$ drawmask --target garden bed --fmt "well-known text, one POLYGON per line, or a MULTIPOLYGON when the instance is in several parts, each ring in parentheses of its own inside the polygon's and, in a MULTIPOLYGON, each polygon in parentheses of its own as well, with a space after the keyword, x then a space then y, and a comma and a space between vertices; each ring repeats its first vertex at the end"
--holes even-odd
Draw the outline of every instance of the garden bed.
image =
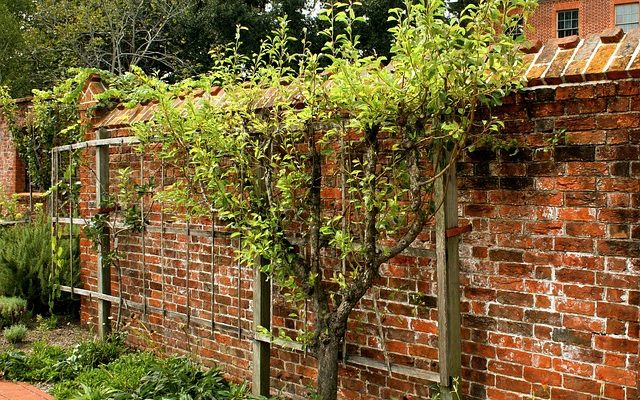
POLYGON ((103 341, 92 339, 92 334, 70 320, 59 320, 55 327, 52 319, 40 319, 26 323, 31 328, 22 343, 10 344, 4 338, 0 339, 0 377, 9 380, 28 382, 62 400, 68 400, 84 398, 107 400, 171 399, 198 400, 235 400, 254 399, 248 392, 248 383, 236 384, 225 381, 221 369, 205 369, 187 357, 174 357, 134 351, 125 346, 123 333, 103 341))

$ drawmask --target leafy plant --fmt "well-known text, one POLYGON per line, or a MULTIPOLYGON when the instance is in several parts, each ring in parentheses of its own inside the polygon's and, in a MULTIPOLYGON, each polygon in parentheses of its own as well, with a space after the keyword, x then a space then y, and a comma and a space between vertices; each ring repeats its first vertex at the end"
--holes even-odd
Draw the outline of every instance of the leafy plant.
POLYGON ((11 197, 7 196, 5 192, 0 187, 0 220, 11 221, 15 221, 21 219, 23 216, 19 211, 17 196, 15 194, 11 197))
POLYGON ((27 301, 21 298, 15 297, 8 297, 0 296, 0 327, 11 325, 21 320, 26 312, 27 306, 27 301))
POLYGON ((69 356, 69 352, 57 346, 50 346, 43 342, 36 342, 33 346, 33 350, 28 354, 22 351, 11 351, 0 354, 0 368, 5 378, 13 380, 30 381, 52 381, 57 375, 53 368, 56 364, 65 359, 69 356))
POLYGON ((0 295, 9 296, 18 296, 27 300, 29 308, 39 313, 52 311, 55 306, 62 311, 68 311, 74 303, 68 295, 62 295, 58 289, 59 284, 79 286, 79 257, 74 257, 74 266, 70 265, 69 251, 73 248, 74 254, 79 254, 79 244, 77 239, 72 241, 64 240, 55 245, 55 256, 61 262, 52 264, 52 255, 51 228, 45 217, 40 217, 32 222, 18 225, 0 231, 0 295))
POLYGON ((26 336, 28 332, 28 328, 23 324, 16 324, 4 329, 3 334, 4 338, 10 343, 14 344, 22 342, 26 336))
POLYGON ((52 330, 56 328, 58 324, 58 318, 56 315, 52 315, 48 317, 43 317, 42 315, 38 314, 37 316, 36 314, 36 319, 37 329, 41 331, 48 331, 52 330))

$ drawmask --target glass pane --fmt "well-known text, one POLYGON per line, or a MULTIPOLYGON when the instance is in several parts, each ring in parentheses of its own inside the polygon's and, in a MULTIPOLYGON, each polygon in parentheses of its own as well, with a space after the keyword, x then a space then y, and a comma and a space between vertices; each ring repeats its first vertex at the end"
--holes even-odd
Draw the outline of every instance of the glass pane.
POLYGON ((640 9, 640 4, 636 3, 629 4, 623 4, 615 6, 616 18, 616 25, 621 26, 621 25, 638 23, 639 19, 640 9))
POLYGON ((560 38, 573 35, 577 35, 579 30, 579 14, 578 10, 564 10, 557 13, 557 24, 558 36, 560 38))

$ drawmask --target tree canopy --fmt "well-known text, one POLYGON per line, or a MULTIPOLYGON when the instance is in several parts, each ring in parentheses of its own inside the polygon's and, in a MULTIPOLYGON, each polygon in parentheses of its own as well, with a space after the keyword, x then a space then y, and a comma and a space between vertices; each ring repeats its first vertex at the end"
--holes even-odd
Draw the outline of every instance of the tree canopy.
MULTIPOLYGON (((171 83, 207 71, 214 65, 211 55, 233 40, 238 24, 245 27, 240 53, 249 56, 259 51, 262 39, 268 36, 277 26, 277 18, 287 15, 290 25, 291 35, 297 40, 290 46, 300 50, 302 41, 306 36, 310 43, 320 43, 319 32, 327 27, 318 18, 318 2, 310 0, 239 0, 231 2, 224 0, 115 0, 107 2, 96 0, 77 1, 73 0, 0 0, 0 22, 4 28, 0 34, 0 85, 8 85, 14 97, 28 96, 34 88, 41 89, 48 88, 68 77, 68 68, 77 67, 97 68, 119 74, 129 71, 133 64, 150 74, 154 73, 171 83)), ((365 18, 353 27, 360 38, 360 49, 368 54, 389 56, 391 40, 389 10, 402 5, 401 0, 365 0, 356 10, 365 18)), ((321 49, 320 44, 310 49, 317 54, 321 49)))

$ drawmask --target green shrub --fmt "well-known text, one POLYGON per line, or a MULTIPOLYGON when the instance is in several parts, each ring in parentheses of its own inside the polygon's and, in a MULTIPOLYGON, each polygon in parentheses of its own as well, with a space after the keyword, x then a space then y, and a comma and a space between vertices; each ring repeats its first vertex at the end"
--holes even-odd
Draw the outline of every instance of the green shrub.
POLYGON ((18 210, 19 206, 18 202, 17 195, 9 196, 0 188, 0 221, 15 221, 20 219, 23 217, 18 210))
POLYGON ((60 376, 55 369, 56 365, 66 359, 70 356, 70 352, 58 346, 54 346, 41 342, 35 342, 30 354, 20 351, 12 351, 0 354, 0 368, 5 378, 12 380, 29 381, 52 381, 60 376))
POLYGON ((58 324, 58 317, 54 315, 52 315, 48 317, 43 317, 42 315, 38 314, 36 317, 37 329, 41 331, 48 331, 52 330, 56 328, 58 324))
POLYGON ((141 379, 147 374, 150 369, 158 367, 161 362, 157 357, 150 353, 146 352, 127 354, 115 361, 107 365, 96 369, 92 369, 82 372, 74 380, 70 380, 63 381, 55 385, 52 390, 52 394, 58 399, 68 399, 72 398, 82 390, 84 386, 88 388, 99 388, 103 387, 108 383, 109 387, 121 392, 131 393, 137 389, 140 384, 141 379))
MULTIPOLYGON (((74 257, 73 274, 70 264, 68 235, 63 239, 56 241, 60 244, 55 246, 55 260, 52 264, 52 238, 50 224, 43 216, 33 222, 17 225, 0 231, 0 295, 20 297, 26 299, 30 308, 37 313, 50 312, 55 305, 58 310, 64 312, 69 311, 73 303, 67 293, 61 297, 58 289, 59 285, 79 285, 79 257, 74 257)), ((77 238, 71 245, 76 256, 80 253, 77 238)))
POLYGON ((204 370, 190 359, 183 357, 173 357, 166 359, 161 359, 150 353, 145 352, 124 354, 125 348, 121 337, 117 336, 104 342, 93 341, 80 344, 71 351, 37 342, 30 353, 12 351, 0 354, 0 370, 6 379, 26 381, 50 382, 55 383, 51 392, 57 400, 87 400, 96 399, 105 400, 178 399, 201 400, 242 400, 255 398, 247 394, 247 384, 238 385, 227 382, 219 369, 204 370))
POLYGON ((3 335, 7 341, 13 344, 20 343, 24 340, 28 332, 28 328, 22 324, 18 324, 4 329, 3 335))
POLYGON ((8 297, 0 296, 0 328, 3 327, 15 324, 20 321, 21 321, 26 312, 27 306, 27 301, 23 299, 16 297, 8 297))

